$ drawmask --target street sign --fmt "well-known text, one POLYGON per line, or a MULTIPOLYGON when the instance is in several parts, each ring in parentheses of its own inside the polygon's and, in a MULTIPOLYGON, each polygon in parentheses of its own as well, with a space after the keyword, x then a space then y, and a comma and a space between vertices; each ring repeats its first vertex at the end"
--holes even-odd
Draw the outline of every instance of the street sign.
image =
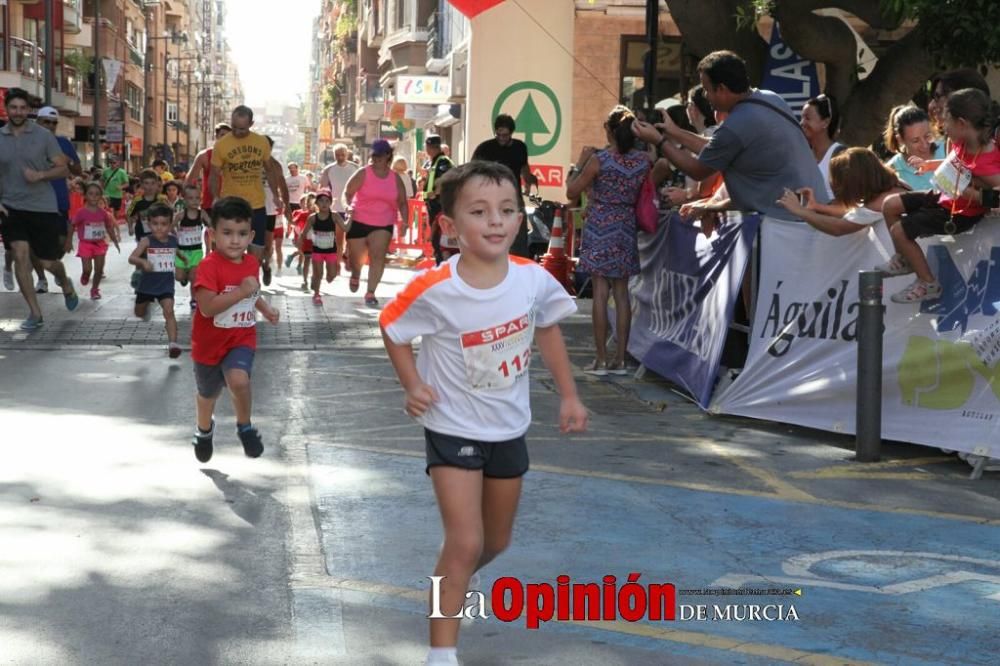
POLYGON ((104 136, 105 140, 111 143, 122 143, 124 140, 124 123, 117 122, 108 123, 106 130, 104 132, 104 136))
POLYGON ((396 102, 407 104, 440 104, 447 103, 451 95, 450 78, 442 76, 398 76, 396 84, 396 102))

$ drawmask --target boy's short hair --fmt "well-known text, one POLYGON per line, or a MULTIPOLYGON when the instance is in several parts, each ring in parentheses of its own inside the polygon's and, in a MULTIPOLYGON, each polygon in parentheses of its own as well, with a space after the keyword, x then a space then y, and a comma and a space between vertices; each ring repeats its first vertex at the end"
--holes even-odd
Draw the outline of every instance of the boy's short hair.
POLYGON ((152 169, 143 169, 139 175, 139 179, 140 183, 143 181, 150 179, 156 180, 157 182, 161 182, 160 176, 152 169))
POLYGON ((154 218, 165 217, 173 220, 174 210, 169 205, 159 202, 152 205, 148 210, 148 217, 151 221, 154 218))
POLYGON ((165 183, 163 187, 164 191, 165 190, 172 187, 177 189, 179 195, 181 192, 181 184, 175 180, 172 180, 165 183))
POLYGON ((152 162, 152 167, 156 167, 161 166, 165 168, 168 167, 168 163, 165 160, 161 159, 157 159, 152 162))
POLYGON ((183 188, 185 196, 189 192, 196 192, 200 195, 203 189, 198 185, 194 183, 186 183, 183 188))
POLYGON ((519 189, 519 184, 512 171, 505 165, 489 161, 475 160, 450 170, 438 181, 440 185, 439 197, 444 214, 452 217, 455 204, 462 189, 473 179, 478 177, 499 185, 510 183, 516 195, 519 189))
POLYGON ((211 227, 215 229, 219 220, 225 219, 250 224, 253 216, 253 210, 249 203, 241 197, 229 196, 218 199, 212 207, 210 215, 211 223, 211 227))

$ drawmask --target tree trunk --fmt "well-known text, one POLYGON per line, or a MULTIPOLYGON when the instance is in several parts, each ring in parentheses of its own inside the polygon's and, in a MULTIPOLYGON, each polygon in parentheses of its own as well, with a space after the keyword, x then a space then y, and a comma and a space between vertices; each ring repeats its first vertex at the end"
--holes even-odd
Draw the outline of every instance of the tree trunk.
POLYGON ((734 51, 746 61, 751 83, 757 85, 761 80, 767 55, 767 44, 754 29, 738 29, 736 21, 737 6, 743 4, 740 0, 666 0, 669 10, 683 37, 685 44, 692 52, 701 57, 713 51, 725 49, 734 51))
POLYGON ((894 106, 907 103, 919 89, 936 71, 931 54, 927 52, 919 28, 907 34, 884 53, 870 75, 856 85, 842 109, 842 142, 851 145, 868 145, 874 142, 884 129, 889 113, 894 106))

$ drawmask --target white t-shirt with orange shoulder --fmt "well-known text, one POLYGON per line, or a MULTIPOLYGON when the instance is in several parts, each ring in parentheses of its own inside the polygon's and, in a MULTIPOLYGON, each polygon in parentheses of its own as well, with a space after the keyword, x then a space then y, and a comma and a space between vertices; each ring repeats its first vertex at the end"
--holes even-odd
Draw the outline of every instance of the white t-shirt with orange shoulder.
POLYGON ((516 257, 510 257, 507 275, 501 283, 491 289, 476 289, 462 280, 457 271, 458 255, 439 266, 417 275, 380 314, 380 325, 395 344, 406 344, 421 336, 421 347, 416 360, 418 373, 424 382, 434 388, 439 398, 418 421, 431 431, 482 441, 504 441, 519 437, 527 431, 531 421, 528 376, 535 328, 552 326, 576 311, 576 304, 557 281, 536 263, 516 257))

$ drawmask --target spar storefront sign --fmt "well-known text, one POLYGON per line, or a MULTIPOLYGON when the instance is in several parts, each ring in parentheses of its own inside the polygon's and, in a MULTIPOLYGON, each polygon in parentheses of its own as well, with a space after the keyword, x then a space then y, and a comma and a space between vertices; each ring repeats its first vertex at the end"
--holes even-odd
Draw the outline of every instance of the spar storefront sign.
POLYGON ((515 119, 516 129, 514 136, 526 144, 533 173, 539 177, 542 197, 562 200, 565 189, 565 172, 572 159, 571 140, 574 61, 572 57, 574 36, 575 10, 573 3, 548 0, 520 0, 516 2, 456 2, 452 4, 466 6, 470 11, 472 37, 469 48, 468 85, 466 97, 467 141, 465 149, 468 156, 483 141, 493 138, 493 119, 502 112, 515 119))
MULTIPOLYGON (((884 261, 893 251, 884 223, 870 230, 836 238, 822 234, 803 224, 769 219, 762 227, 760 284, 748 359, 741 375, 712 401, 711 411, 791 423, 843 433, 855 433, 856 347, 858 307, 857 273, 884 261)), ((1000 457, 1000 259, 1000 219, 986 219, 971 234, 920 241, 945 291, 941 298, 918 305, 899 305, 886 301, 883 376, 883 434, 885 438, 953 449, 990 457, 1000 457)), ((912 275, 885 280, 886 294, 903 288, 912 275)))

